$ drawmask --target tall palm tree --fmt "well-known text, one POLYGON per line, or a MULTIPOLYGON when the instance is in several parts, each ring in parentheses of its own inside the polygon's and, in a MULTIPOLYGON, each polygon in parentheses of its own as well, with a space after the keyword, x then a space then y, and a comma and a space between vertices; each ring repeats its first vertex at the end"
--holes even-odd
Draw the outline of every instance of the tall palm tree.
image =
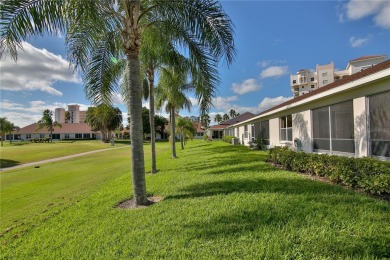
POLYGON ((169 113, 170 119, 169 123, 170 127, 170 137, 172 153, 172 158, 177 158, 176 154, 175 137, 176 137, 175 130, 176 122, 175 118, 176 114, 180 109, 185 108, 190 111, 192 104, 189 98, 186 96, 187 92, 192 90, 196 87, 188 83, 188 73, 185 66, 181 67, 176 66, 175 68, 161 68, 160 76, 158 85, 156 89, 156 108, 161 109, 165 104, 166 111, 169 113))
POLYGON ((180 135, 181 149, 184 149, 184 145, 187 139, 191 139, 191 141, 193 137, 196 133, 196 130, 191 120, 181 117, 179 117, 176 123, 176 126, 180 135))
POLYGON ((229 115, 225 113, 222 118, 223 121, 226 121, 230 119, 229 115))
POLYGON ((148 0, 88 1, 66 0, 62 1, 42 0, 38 1, 20 0, 3 0, 0 5, 2 12, 2 27, 0 35, 0 57, 6 49, 13 58, 17 59, 17 50, 28 37, 47 33, 56 34, 60 31, 66 34, 66 40, 70 61, 84 72, 87 96, 98 104, 102 102, 111 103, 121 72, 125 69, 128 84, 127 88, 129 113, 131 118, 131 144, 133 188, 134 196, 136 205, 146 205, 151 204, 146 195, 142 132, 142 91, 140 61, 139 56, 143 38, 147 31, 157 25, 161 34, 168 35, 172 41, 176 42, 178 47, 188 50, 188 54, 194 68, 198 69, 196 94, 199 100, 200 108, 205 111, 210 108, 213 95, 218 82, 216 64, 221 58, 225 58, 228 64, 232 62, 235 54, 232 24, 228 16, 224 13, 220 4, 213 0, 148 0), (125 57, 125 62, 115 62, 117 58, 125 57))
POLYGON ((35 131, 41 130, 39 129, 46 128, 49 132, 50 130, 50 139, 52 143, 52 134, 54 130, 55 126, 56 127, 62 128, 62 125, 56 121, 53 120, 53 112, 48 109, 47 109, 43 111, 43 115, 41 119, 37 122, 37 129, 36 127, 35 131))
POLYGON ((149 121, 151 132, 151 158, 152 166, 151 173, 153 174, 157 172, 157 168, 155 148, 155 133, 156 135, 155 126, 155 103, 154 90, 155 86, 154 82, 156 73, 162 65, 172 65, 178 64, 183 57, 180 53, 178 53, 170 39, 167 35, 160 34, 158 28, 156 27, 144 34, 143 43, 140 50, 140 58, 143 71, 145 75, 144 86, 144 98, 149 100, 149 121))

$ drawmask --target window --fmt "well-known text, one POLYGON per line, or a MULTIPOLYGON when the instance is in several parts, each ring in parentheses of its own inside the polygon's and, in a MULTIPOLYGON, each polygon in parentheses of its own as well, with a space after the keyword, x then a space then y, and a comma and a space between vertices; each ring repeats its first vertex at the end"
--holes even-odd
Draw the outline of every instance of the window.
POLYGON ((302 88, 303 90, 304 86, 302 86, 302 88))
POLYGON ((31 134, 26 134, 26 139, 31 139, 31 134))
POLYGON ((312 85, 311 84, 311 88, 314 88, 316 86, 312 85))
POLYGON ((323 80, 323 84, 328 84, 328 80, 323 80))
POLYGON ((64 138, 67 139, 69 139, 70 138, 68 133, 66 133, 64 138))
POLYGON ((280 120, 280 140, 283 141, 292 141, 292 115, 287 115, 289 116, 281 117, 280 120))
POLYGON ((82 134, 80 133, 76 133, 75 136, 75 138, 80 138, 81 139, 82 138, 82 134))
POLYGON ((245 125, 244 128, 244 138, 248 138, 248 125, 245 125))
POLYGON ((253 133, 252 133, 255 138, 263 141, 265 145, 269 145, 269 122, 268 120, 257 123, 255 123, 254 126, 255 129, 253 133))
POLYGON ((296 80, 293 80, 293 84, 296 84, 296 80))
POLYGON ((322 72, 322 77, 326 77, 327 76, 327 72, 323 73, 322 72))
POLYGON ((86 139, 90 139, 90 134, 89 133, 87 134, 83 134, 83 138, 86 139))
POLYGON ((311 81, 314 81, 316 79, 313 77, 312 76, 311 81))
POLYGON ((60 134, 52 134, 52 138, 53 140, 57 140, 60 139, 60 134))
POLYGON ((44 138, 46 136, 44 134, 40 134, 40 138, 44 138))
POLYGON ((369 104, 369 131, 371 150, 371 154, 375 156, 390 157, 390 102, 389 104, 390 96, 390 91, 382 93, 371 96, 368 98, 369 104))
POLYGON ((354 140, 354 128, 353 105, 352 101, 348 101, 346 102, 340 103, 312 110, 313 126, 313 144, 315 150, 321 150, 352 153, 355 153, 354 140))

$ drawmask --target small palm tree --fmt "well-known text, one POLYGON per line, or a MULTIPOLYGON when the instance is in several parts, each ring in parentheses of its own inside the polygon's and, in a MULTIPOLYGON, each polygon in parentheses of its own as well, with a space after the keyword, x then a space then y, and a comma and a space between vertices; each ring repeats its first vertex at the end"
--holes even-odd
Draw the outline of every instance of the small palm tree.
POLYGON ((237 114, 235 110, 233 109, 232 108, 229 112, 230 118, 233 118, 237 116, 237 114))
POLYGON ((220 114, 216 114, 214 118, 214 121, 218 123, 219 124, 222 120, 222 116, 220 114))
POLYGON ((176 126, 180 135, 181 147, 183 149, 184 149, 184 145, 187 139, 193 140, 192 139, 195 134, 196 134, 196 130, 193 124, 189 119, 184 119, 186 118, 179 117, 177 121, 176 126))
POLYGON ((195 87, 188 83, 187 79, 188 73, 185 68, 185 66, 181 67, 183 68, 178 67, 172 68, 162 68, 161 71, 158 85, 156 89, 156 106, 159 110, 165 105, 166 110, 170 116, 170 137, 172 152, 172 158, 177 158, 176 154, 175 137, 175 128, 176 122, 175 118, 176 114, 180 109, 185 108, 190 111, 192 104, 189 98, 186 97, 186 92, 193 90, 195 87))
POLYGON ((9 122, 6 117, 1 117, 0 120, 0 128, 1 142, 1 146, 3 146, 3 140, 5 139, 5 135, 8 133, 12 132, 14 127, 13 123, 9 122))
POLYGON ((229 115, 228 114, 224 114, 222 118, 223 121, 226 121, 230 119, 229 115))
POLYGON ((121 111, 117 108, 103 104, 96 107, 89 107, 86 114, 86 121, 89 126, 95 131, 100 131, 102 134, 102 142, 109 142, 111 134, 111 131, 113 131, 121 125, 122 121, 122 115, 121 111))
POLYGON ((35 131, 41 130, 39 129, 46 128, 49 132, 50 130, 50 140, 52 143, 52 134, 54 130, 55 126, 56 127, 62 128, 62 125, 56 121, 53 120, 53 113, 49 109, 45 109, 47 110, 44 110, 42 118, 37 122, 37 129, 36 127, 35 131))

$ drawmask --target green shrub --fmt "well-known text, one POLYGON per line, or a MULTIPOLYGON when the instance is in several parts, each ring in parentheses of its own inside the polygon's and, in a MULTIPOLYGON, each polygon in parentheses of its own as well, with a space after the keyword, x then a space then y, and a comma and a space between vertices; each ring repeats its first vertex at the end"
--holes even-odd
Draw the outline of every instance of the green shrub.
POLYGON ((390 194, 390 164, 373 158, 352 158, 348 157, 324 154, 309 154, 302 152, 296 152, 291 150, 286 147, 274 147, 269 150, 269 154, 267 160, 269 162, 281 165, 287 169, 290 170, 307 173, 311 175, 315 175, 325 177, 336 183, 342 183, 345 185, 352 187, 359 187, 376 194, 390 194))
POLYGON ((224 135, 222 138, 222 141, 229 143, 232 143, 232 138, 236 138, 233 136, 224 135))

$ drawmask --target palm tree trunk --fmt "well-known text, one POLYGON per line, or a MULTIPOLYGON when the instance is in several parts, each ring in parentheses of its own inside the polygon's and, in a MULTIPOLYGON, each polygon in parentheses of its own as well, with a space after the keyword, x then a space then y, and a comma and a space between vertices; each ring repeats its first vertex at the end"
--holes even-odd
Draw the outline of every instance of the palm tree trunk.
POLYGON ((171 128, 171 144, 172 154, 172 158, 177 158, 176 154, 175 137, 175 110, 173 106, 170 110, 171 116, 171 123, 170 121, 171 128))
POLYGON ((181 134, 181 148, 183 151, 184 147, 184 136, 182 132, 181 134))
POLYGON ((134 49, 127 52, 127 72, 129 76, 129 84, 128 88, 129 94, 129 112, 131 120, 130 125, 131 149, 131 157, 132 177, 134 198, 137 205, 147 205, 151 202, 147 199, 146 190, 144 162, 143 139, 142 112, 142 91, 140 79, 139 49, 134 49))
POLYGON ((154 108, 155 110, 154 99, 154 70, 152 66, 150 66, 147 72, 148 76, 149 88, 149 117, 151 136, 151 148, 152 166, 151 173, 153 174, 157 172, 156 160, 155 143, 155 128, 154 119, 155 113, 154 108))

